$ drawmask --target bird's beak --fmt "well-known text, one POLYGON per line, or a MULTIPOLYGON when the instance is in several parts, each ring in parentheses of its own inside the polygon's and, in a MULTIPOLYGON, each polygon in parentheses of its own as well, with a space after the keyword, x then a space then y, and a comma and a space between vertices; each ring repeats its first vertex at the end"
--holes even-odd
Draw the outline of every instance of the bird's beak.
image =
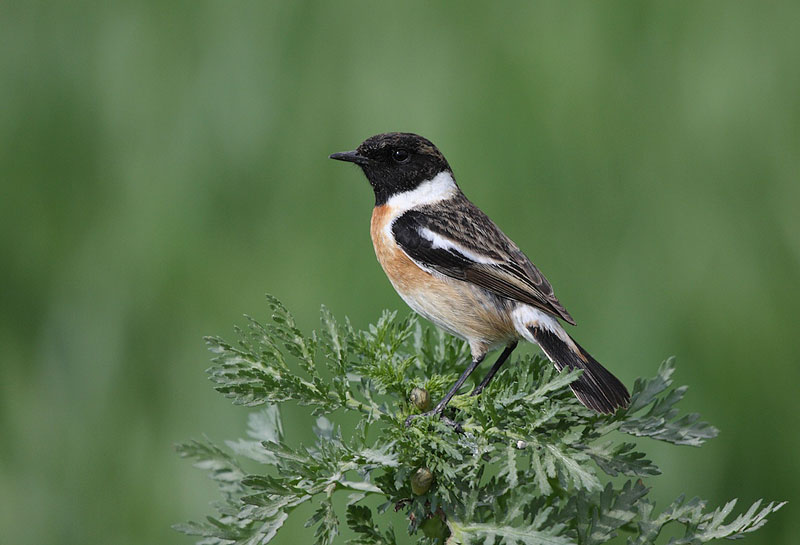
POLYGON ((351 162, 360 165, 366 165, 370 160, 366 157, 361 155, 356 151, 349 151, 345 152, 341 152, 330 154, 329 158, 342 161, 351 162))

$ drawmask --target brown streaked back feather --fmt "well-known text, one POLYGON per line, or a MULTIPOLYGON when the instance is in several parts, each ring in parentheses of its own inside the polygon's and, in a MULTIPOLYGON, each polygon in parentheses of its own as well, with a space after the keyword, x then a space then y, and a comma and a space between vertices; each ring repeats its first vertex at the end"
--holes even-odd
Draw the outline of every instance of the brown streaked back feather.
POLYGON ((460 193, 448 200, 410 210, 395 220, 392 229, 397 242, 408 256, 420 265, 457 279, 473 283, 506 298, 533 305, 574 325, 575 321, 557 299, 551 286, 544 276, 519 248, 495 225, 490 218, 460 193), (441 239, 436 243, 423 235, 425 229, 441 239))

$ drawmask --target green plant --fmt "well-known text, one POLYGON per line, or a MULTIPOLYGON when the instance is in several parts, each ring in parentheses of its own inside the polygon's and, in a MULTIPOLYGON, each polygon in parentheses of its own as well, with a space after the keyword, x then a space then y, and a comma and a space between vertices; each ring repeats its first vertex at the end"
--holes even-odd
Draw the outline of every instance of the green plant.
POLYGON ((671 544, 700 543, 724 537, 740 537, 761 527, 784 503, 757 503, 729 521, 736 500, 711 510, 703 500, 678 498, 665 510, 657 513, 642 479, 660 472, 625 436, 646 437, 679 445, 698 446, 718 433, 695 414, 680 416, 676 407, 687 387, 671 388, 672 360, 664 361, 654 378, 635 381, 630 408, 609 416, 596 414, 579 405, 567 387, 578 373, 558 373, 541 357, 524 357, 505 367, 481 396, 458 395, 451 404, 463 433, 432 417, 404 426, 407 415, 421 410, 408 398, 414 387, 426 391, 434 399, 440 398, 468 361, 469 351, 461 341, 420 326, 414 317, 399 319, 387 311, 367 331, 356 331, 347 320, 338 323, 323 307, 321 329, 306 336, 298 330, 290 313, 271 296, 272 323, 266 326, 250 318, 247 328, 237 330, 237 346, 215 337, 205 339, 215 356, 209 372, 216 389, 240 405, 265 407, 250 415, 248 438, 228 443, 232 455, 208 441, 194 441, 178 446, 179 453, 210 472, 224 496, 216 517, 177 526, 180 531, 198 536, 203 544, 257 544, 270 542, 295 507, 313 501, 317 509, 305 525, 315 527, 315 543, 331 544, 340 532, 342 514, 335 509, 335 492, 348 491, 345 519, 354 544, 395 544, 398 522, 423 542, 552 544, 603 544, 620 533, 627 535, 629 545, 654 543, 665 525, 673 522, 685 528, 683 536, 670 539, 671 544), (314 446, 291 445, 284 439, 279 406, 289 401, 308 408, 317 419, 314 431, 318 439, 314 446), (241 458, 258 463, 263 469, 251 475, 244 471, 241 458), (329 417, 356 423, 346 432, 329 417))

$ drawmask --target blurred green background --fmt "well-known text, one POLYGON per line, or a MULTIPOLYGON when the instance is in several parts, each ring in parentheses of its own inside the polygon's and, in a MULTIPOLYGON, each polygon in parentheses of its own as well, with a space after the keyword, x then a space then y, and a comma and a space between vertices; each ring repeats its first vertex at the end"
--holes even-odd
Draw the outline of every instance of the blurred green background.
MULTIPOLYGON (((244 312, 265 318, 264 291, 280 297, 307 331, 315 326, 321 302, 363 328, 385 308, 405 310, 375 261, 367 230, 373 195, 358 169, 326 159, 329 153, 353 148, 373 133, 395 130, 419 132, 445 152, 465 193, 495 219, 549 276, 560 298, 580 324, 574 336, 629 384, 672 354, 678 357, 677 381, 692 386, 683 409, 698 411, 723 432, 702 450, 648 444, 648 451, 666 474, 651 481, 662 506, 683 491, 720 503, 732 497, 795 500, 746 542, 755 545, 797 543, 800 478, 800 372, 797 310, 800 301, 800 4, 752 2, 473 3, 274 2, 253 4, 187 1, 91 3, 4 2, 0 8, 0 340, 2 351, 0 411, 0 543, 191 543, 168 526, 207 514, 217 493, 202 474, 175 455, 172 444, 204 434, 219 441, 240 435, 248 414, 213 391, 203 372, 209 360, 200 336, 230 333, 244 312)), ((280 543, 309 542, 296 516, 279 536, 280 543)), ((305 426, 309 419, 288 413, 288 427, 305 426)))

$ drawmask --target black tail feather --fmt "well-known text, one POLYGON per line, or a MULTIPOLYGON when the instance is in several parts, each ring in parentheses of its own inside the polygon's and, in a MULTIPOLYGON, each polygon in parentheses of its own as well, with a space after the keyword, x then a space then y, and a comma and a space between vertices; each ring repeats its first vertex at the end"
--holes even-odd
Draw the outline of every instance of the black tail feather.
POLYGON ((547 329, 532 326, 529 330, 541 348, 559 371, 565 369, 583 369, 581 376, 569 385, 580 402, 587 407, 601 413, 611 414, 619 408, 628 407, 630 400, 630 395, 626 387, 609 371, 598 362, 579 345, 574 343, 581 354, 576 353, 572 348, 557 335, 547 329))

